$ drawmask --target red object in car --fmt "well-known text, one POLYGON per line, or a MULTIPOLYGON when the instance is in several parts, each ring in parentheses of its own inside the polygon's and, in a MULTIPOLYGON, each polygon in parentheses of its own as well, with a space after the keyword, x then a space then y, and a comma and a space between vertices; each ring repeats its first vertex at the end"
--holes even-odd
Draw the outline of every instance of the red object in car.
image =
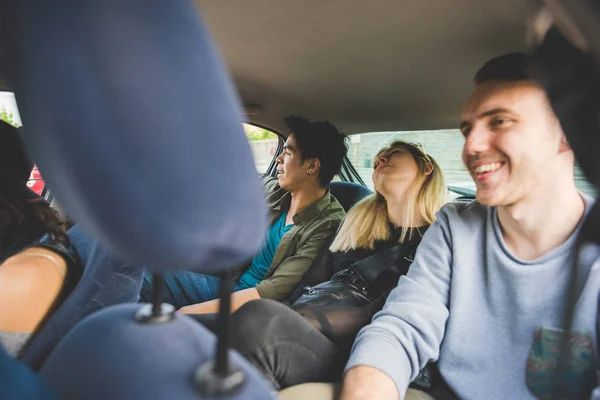
POLYGON ((41 196, 45 185, 45 183, 38 169, 37 165, 34 165, 27 183, 28 187, 37 194, 41 196))

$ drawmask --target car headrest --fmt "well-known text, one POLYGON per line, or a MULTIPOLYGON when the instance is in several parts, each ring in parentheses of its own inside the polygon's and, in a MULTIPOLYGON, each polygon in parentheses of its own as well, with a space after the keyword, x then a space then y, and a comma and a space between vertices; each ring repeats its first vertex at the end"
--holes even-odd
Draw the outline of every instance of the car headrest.
POLYGON ((25 129, 23 136, 45 179, 67 214, 71 216, 91 235, 122 256, 155 269, 179 268, 204 272, 215 272, 245 262, 259 250, 267 226, 266 209, 258 177, 255 171, 250 148, 242 128, 241 109, 229 78, 193 3, 189 0, 153 1, 144 0, 62 1, 58 3, 35 1, 11 2, 7 9, 7 26, 9 74, 25 129))
POLYGON ((329 186, 331 194, 338 200, 346 212, 355 204, 359 201, 373 193, 366 187, 360 184, 352 182, 331 182, 329 186))
MULTIPOLYGON (((219 397, 202 396, 193 382, 199 366, 214 357, 215 336, 209 330, 186 315, 176 313, 170 323, 140 324, 132 317, 142 305, 129 304, 110 307, 94 314, 85 319, 67 335, 52 353, 40 372, 64 400, 145 399, 155 399, 159 400, 174 399, 182 400, 215 399, 219 397)), ((222 398, 252 400, 263 400, 274 399, 274 391, 262 376, 238 353, 230 351, 231 359, 244 375, 245 382, 239 391, 222 398)))

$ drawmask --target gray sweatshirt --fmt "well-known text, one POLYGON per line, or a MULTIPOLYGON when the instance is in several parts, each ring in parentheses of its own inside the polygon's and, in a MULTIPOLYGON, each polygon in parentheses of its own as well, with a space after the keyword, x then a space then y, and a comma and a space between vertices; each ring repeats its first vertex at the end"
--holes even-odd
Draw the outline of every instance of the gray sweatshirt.
MULTIPOLYGON (((475 202, 468 204, 448 204, 439 212, 437 220, 426 232, 408 274, 400 279, 398 285, 391 293, 384 307, 357 336, 346 370, 361 364, 380 369, 393 379, 403 397, 409 384, 428 362, 437 360, 440 373, 450 388, 462 399, 525 399, 546 396, 554 390, 551 366, 556 364, 565 326, 562 321, 565 312, 577 231, 564 243, 536 260, 526 261, 516 258, 507 248, 503 240, 495 207, 488 207, 475 202)), ((574 314, 574 333, 571 341, 574 357, 569 363, 569 374, 563 375, 568 398, 580 397, 583 391, 587 396, 595 384, 595 366, 596 322, 600 284, 600 248, 589 245, 581 250, 578 273, 577 302, 574 314)), ((587 213, 593 201, 585 195, 587 213)))

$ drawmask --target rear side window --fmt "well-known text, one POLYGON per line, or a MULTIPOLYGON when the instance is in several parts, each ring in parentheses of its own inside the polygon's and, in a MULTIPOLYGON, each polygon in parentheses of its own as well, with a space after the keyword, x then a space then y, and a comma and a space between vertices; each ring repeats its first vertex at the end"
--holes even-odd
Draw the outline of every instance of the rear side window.
MULTIPOLYGON (((16 127, 21 127, 21 122, 20 116, 14 95, 12 92, 0 92, 0 120, 8 123, 16 127)), ((44 190, 45 183, 36 165, 33 166, 27 185, 34 192, 41 196, 44 190)))
POLYGON ((275 157, 280 143, 281 138, 275 133, 269 130, 249 124, 243 124, 244 129, 253 153, 256 168, 258 173, 265 173, 268 169, 275 157))
POLYGON ((19 113, 14 95, 12 92, 0 92, 0 119, 14 126, 19 127, 22 125, 19 113))
MULTIPOLYGON (((446 183, 451 189, 455 188, 458 193, 466 189, 467 193, 475 190, 475 184, 465 167, 461 158, 464 139, 459 129, 451 130, 418 131, 376 132, 367 133, 351 136, 348 157, 359 174, 369 188, 373 190, 372 173, 372 162, 373 158, 381 148, 396 140, 422 144, 426 152, 435 158, 444 174, 446 183)), ((575 182, 581 192, 594 196, 595 192, 594 188, 585 178, 580 168, 575 167, 575 182)))

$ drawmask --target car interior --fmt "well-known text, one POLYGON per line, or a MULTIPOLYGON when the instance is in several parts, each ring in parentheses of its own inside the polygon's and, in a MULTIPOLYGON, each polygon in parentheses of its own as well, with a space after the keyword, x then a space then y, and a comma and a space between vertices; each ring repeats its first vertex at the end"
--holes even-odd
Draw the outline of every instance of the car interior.
MULTIPOLYGON (((278 134, 276 149, 264 172, 275 175, 275 159, 290 132, 283 119, 290 115, 331 122, 349 136, 350 151, 339 176, 329 187, 346 211, 372 192, 363 173, 362 153, 352 159, 352 148, 369 141, 367 134, 380 133, 379 147, 396 132, 409 132, 426 137, 436 159, 451 151, 445 141, 435 147, 436 133, 457 148, 462 146, 458 125, 462 105, 472 91, 472 75, 484 61, 503 53, 528 50, 527 35, 529 19, 539 5, 538 1, 414 0, 343 0, 284 2, 274 0, 176 1, 146 7, 140 2, 107 1, 105 6, 79 6, 68 0, 54 6, 77 10, 62 16, 55 10, 46 18, 30 6, 14 6, 0 24, 1 35, 11 40, 0 48, 0 92, 15 92, 28 142, 48 186, 44 193, 50 201, 54 195, 68 217, 90 229, 113 247, 151 267, 158 278, 172 270, 156 266, 176 253, 178 265, 203 264, 186 256, 185 235, 210 236, 215 210, 242 209, 235 217, 247 224, 234 233, 239 241, 252 236, 261 212, 259 195, 248 188, 248 198, 235 197, 234 185, 247 185, 249 171, 232 176, 253 164, 246 142, 240 143, 241 121, 278 134), (103 92, 86 86, 99 100, 77 105, 77 90, 56 91, 71 76, 75 85, 102 74, 81 72, 92 66, 81 62, 80 43, 61 45, 56 40, 46 43, 49 53, 33 47, 39 33, 24 39, 7 36, 56 27, 48 18, 64 18, 65 26, 76 29, 91 43, 84 21, 73 22, 72 18, 93 13, 98 29, 112 25, 106 19, 115 18, 122 7, 121 32, 102 33, 108 42, 141 26, 149 36, 173 32, 156 21, 180 22, 189 36, 173 34, 164 41, 173 47, 148 46, 144 61, 155 62, 170 74, 141 88, 143 78, 158 78, 155 69, 149 68, 130 85, 123 80, 103 92), (203 228, 175 231, 171 223, 156 221, 147 229, 152 209, 189 195, 200 195, 210 189, 235 199, 225 204, 207 200, 203 210, 190 219, 186 207, 164 206, 171 219, 190 226, 195 221, 203 228), (118 145, 137 141, 156 140, 179 160, 168 166, 151 165, 148 154, 139 157, 118 151, 118 145), (202 122, 207 129, 174 142, 150 133, 150 127, 171 124, 184 132, 187 119, 202 122), (156 244, 172 233, 177 251, 155 247, 152 253, 141 256, 141 242, 156 244), (40 117, 43 106, 35 98, 50 102, 54 95, 57 103, 47 108, 62 118, 40 117), (219 154, 239 151, 240 160, 225 163, 219 154), (117 218, 105 217, 117 204, 129 213, 117 218), (135 119, 149 110, 165 113, 143 122, 135 119), (110 131, 116 121, 125 121, 128 129, 110 131), (171 57, 184 65, 179 77, 176 63, 160 62, 171 57), (94 145, 78 139, 76 129, 93 140, 94 145), (56 79, 44 81, 43 73, 46 65, 56 79), (127 19, 138 15, 140 20, 127 31, 127 19), (217 82, 200 95, 192 89, 205 89, 205 81, 217 82), (214 60, 214 69, 203 69, 203 59, 214 60), (143 102, 162 89, 165 97, 143 102), (71 116, 74 129, 60 132, 71 116), (239 110, 228 106, 230 98, 240 102, 239 110), (91 173, 92 160, 103 167, 91 173), (60 156, 71 161, 62 163, 52 159, 60 156), (78 166, 85 168, 73 173, 65 171, 78 166), (16 44, 32 45, 24 52, 16 44), (133 239, 135 231, 148 236, 133 239), (34 61, 40 62, 34 67, 23 67, 34 61), (119 189, 119 197, 107 193, 119 189), (88 149, 76 155, 78 147, 88 149), (59 109, 70 104, 73 110, 59 109)), ((100 393, 105 382, 119 382, 122 399, 151 394, 156 398, 230 398, 265 399, 277 396, 239 355, 227 353, 227 335, 218 338, 179 316, 151 334, 132 323, 135 312, 138 324, 166 315, 159 302, 141 311, 126 297, 91 304, 92 298, 113 280, 141 274, 139 267, 124 271, 105 260, 95 260, 84 276, 75 292, 38 332, 19 363, 0 353, 0 398, 54 398, 36 372, 62 389, 61 396, 73 389, 73 373, 94 384, 72 390, 71 399, 87 390, 100 393), (143 345, 134 347, 119 335, 143 336, 143 345), (147 366, 128 376, 118 376, 143 363, 147 366), (163 337, 178 337, 182 346, 170 345, 163 337), (194 382, 180 377, 196 369, 194 382), (120 304, 113 312, 102 310, 107 304, 120 304), (181 397, 156 397, 158 393, 177 393, 181 397), (194 357, 185 354, 184 347, 198 350, 194 357), (99 317, 80 324, 84 317, 93 313, 99 317), (136 360, 137 353, 157 351, 136 360), (27 382, 27 393, 17 382, 27 382), (60 352, 52 352, 62 340, 60 352), (160 376, 170 366, 174 371, 160 376), (176 366, 173 357, 184 361, 176 366), (22 363, 37 372, 22 368, 22 363)), ((255 250, 219 235, 206 241, 206 261, 219 259, 222 273, 255 250), (211 251, 210 246, 225 248, 222 255, 211 251)), ((124 40, 113 56, 106 47, 96 61, 107 71, 118 73, 132 69, 113 68, 134 41, 124 40)), ((458 178, 448 186, 453 201, 473 201, 474 187, 460 184, 458 178)), ((596 192, 580 170, 577 175, 583 191, 596 192)), ((227 330, 226 311, 220 312, 221 333, 227 330)), ((94 249, 83 249, 87 260, 94 260, 94 249)), ((364 151, 364 157, 372 157, 375 147, 364 151)), ((231 288, 224 287, 221 299, 226 299, 231 288)), ((458 166, 460 158, 447 159, 458 166)), ((132 68, 144 69, 141 61, 132 68)))

